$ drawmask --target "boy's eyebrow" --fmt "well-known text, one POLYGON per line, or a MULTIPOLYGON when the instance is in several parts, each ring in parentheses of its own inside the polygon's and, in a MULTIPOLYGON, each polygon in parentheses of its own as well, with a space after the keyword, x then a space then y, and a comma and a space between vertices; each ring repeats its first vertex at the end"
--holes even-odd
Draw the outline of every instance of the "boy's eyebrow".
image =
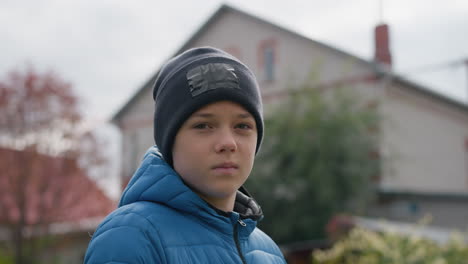
MULTIPOLYGON (((205 113, 201 112, 203 113, 194 113, 192 117, 210 118, 214 117, 216 115, 212 113, 205 113)), ((237 115, 237 117, 242 118, 253 118, 253 117, 250 113, 246 112, 248 113, 241 113, 237 115)))
POLYGON ((238 114, 238 117, 243 118, 253 118, 253 116, 249 113, 240 113, 242 114, 238 114))
POLYGON ((194 113, 192 117, 202 117, 207 118, 215 116, 213 115, 215 114, 207 113, 194 113))

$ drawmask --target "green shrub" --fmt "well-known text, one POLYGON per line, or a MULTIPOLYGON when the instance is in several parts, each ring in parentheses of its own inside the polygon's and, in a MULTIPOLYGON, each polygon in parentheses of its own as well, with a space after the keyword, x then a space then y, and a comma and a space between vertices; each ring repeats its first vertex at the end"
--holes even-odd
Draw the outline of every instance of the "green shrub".
POLYGON ((4 250, 0 248, 0 264, 13 264, 14 262, 13 257, 4 250))
POLYGON ((360 228, 354 228, 347 237, 339 241, 330 250, 318 250, 313 253, 313 264, 320 264, 384 264, 463 264, 468 263, 468 245, 461 234, 454 234, 448 243, 443 244, 439 244, 431 240, 415 236, 407 236, 392 232, 376 232, 367 230, 360 228))

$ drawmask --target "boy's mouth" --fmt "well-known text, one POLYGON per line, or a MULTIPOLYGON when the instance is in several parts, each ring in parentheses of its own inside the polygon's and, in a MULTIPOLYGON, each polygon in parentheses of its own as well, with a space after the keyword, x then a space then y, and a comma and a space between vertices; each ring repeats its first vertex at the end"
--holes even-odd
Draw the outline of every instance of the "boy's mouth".
POLYGON ((226 174, 232 173, 238 170, 238 166, 236 163, 230 162, 222 162, 224 163, 220 163, 212 167, 212 170, 223 173, 228 173, 226 174))

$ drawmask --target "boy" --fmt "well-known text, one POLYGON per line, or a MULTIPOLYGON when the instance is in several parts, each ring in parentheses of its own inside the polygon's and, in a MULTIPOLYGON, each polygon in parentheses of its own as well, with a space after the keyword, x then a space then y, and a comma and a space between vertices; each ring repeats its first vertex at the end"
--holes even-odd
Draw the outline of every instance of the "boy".
POLYGON ((154 86, 153 97, 155 101, 154 134, 156 145, 148 150, 141 165, 124 191, 118 209, 108 216, 97 229, 90 243, 84 263, 280 263, 286 263, 277 245, 265 234, 256 227, 256 222, 263 217, 262 211, 256 202, 242 186, 251 172, 255 155, 261 143, 263 132, 262 103, 258 86, 253 74, 244 64, 222 50, 206 47, 189 50, 167 62, 161 70, 154 86))

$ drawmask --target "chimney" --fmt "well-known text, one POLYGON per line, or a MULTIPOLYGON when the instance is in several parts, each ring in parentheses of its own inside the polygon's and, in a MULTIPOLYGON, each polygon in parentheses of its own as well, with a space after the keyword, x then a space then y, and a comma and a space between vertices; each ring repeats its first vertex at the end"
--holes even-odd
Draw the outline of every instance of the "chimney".
POLYGON ((392 65, 392 61, 389 44, 389 28, 387 24, 381 24, 377 25, 375 29, 375 56, 374 58, 375 62, 386 65, 390 70, 392 65))

